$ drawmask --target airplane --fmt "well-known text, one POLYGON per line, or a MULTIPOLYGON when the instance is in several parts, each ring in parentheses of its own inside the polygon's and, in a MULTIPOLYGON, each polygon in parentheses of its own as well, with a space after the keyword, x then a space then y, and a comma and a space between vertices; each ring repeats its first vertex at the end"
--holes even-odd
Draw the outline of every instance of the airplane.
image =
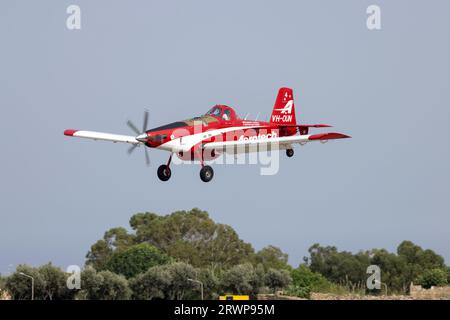
MULTIPOLYGON (((99 132, 69 129, 64 131, 64 135, 74 137, 125 143, 133 145, 127 150, 130 155, 139 145, 151 148, 167 151, 171 154, 166 164, 161 164, 157 170, 157 177, 162 181, 168 181, 171 176, 170 166, 173 154, 185 161, 199 161, 201 166, 200 177, 203 182, 208 182, 212 180, 214 172, 211 166, 205 164, 206 161, 215 159, 225 153, 237 155, 242 153, 255 152, 263 150, 285 150, 288 158, 294 155, 293 144, 303 144, 314 141, 326 142, 330 140, 349 138, 350 136, 340 133, 333 132, 313 134, 309 134, 310 128, 323 128, 332 126, 325 124, 297 124, 295 111, 293 91, 291 88, 281 87, 278 93, 269 122, 243 119, 239 118, 233 108, 226 105, 216 105, 203 115, 189 119, 170 123, 147 130, 149 112, 144 112, 143 130, 139 130, 130 120, 126 124, 135 132, 136 136, 123 135, 99 132)), ((145 152, 146 165, 150 165, 150 159, 146 147, 145 152)))

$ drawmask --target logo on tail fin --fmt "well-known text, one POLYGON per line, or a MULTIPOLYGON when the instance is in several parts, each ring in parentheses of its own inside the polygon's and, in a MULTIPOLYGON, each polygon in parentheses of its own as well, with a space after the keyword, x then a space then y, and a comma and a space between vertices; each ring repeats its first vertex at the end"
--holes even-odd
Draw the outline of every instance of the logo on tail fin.
POLYGON ((290 114, 292 113, 293 101, 294 100, 289 100, 286 104, 284 108, 276 109, 274 110, 281 111, 281 114, 290 114))

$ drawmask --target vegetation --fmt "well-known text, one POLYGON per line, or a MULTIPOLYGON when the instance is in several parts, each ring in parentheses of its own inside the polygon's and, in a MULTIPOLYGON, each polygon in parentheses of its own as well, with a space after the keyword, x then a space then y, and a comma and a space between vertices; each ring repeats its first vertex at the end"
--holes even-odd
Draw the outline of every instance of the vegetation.
POLYGON ((450 278, 450 267, 446 266, 442 257, 431 250, 425 250, 410 241, 402 241, 395 254, 382 249, 375 249, 353 253, 339 250, 335 247, 315 244, 310 247, 309 254, 296 269, 288 263, 288 255, 276 247, 270 245, 256 252, 250 244, 240 239, 231 226, 215 223, 204 210, 194 209, 189 211, 178 211, 166 216, 160 216, 153 213, 138 213, 130 218, 131 233, 124 228, 113 228, 107 231, 102 238, 92 245, 86 257, 86 265, 81 274, 81 290, 69 290, 66 285, 69 275, 50 263, 37 268, 26 265, 19 265, 14 273, 6 277, 0 277, 0 289, 6 289, 13 299, 31 299, 31 280, 22 273, 34 277, 34 298, 43 300, 64 299, 199 299, 201 290, 198 280, 203 284, 204 298, 215 299, 222 294, 242 294, 254 296, 260 293, 275 293, 282 291, 287 294, 309 299, 311 292, 338 293, 358 292, 364 294, 379 294, 380 290, 366 291, 367 267, 371 264, 381 268, 381 280, 391 293, 408 293, 411 282, 427 287, 448 285, 450 278))
MULTIPOLYGON (((318 244, 313 245, 309 250, 310 257, 304 259, 312 271, 320 273, 326 278, 331 281, 345 286, 352 291, 361 286, 361 282, 367 278, 366 270, 369 265, 376 265, 380 267, 382 281, 389 289, 393 293, 408 293, 411 282, 418 283, 423 279, 423 275, 428 273, 432 270, 439 270, 441 280, 446 278, 447 268, 444 263, 444 259, 433 251, 429 249, 425 250, 409 241, 404 241, 398 246, 396 254, 390 253, 383 249, 373 249, 369 251, 354 254, 344 251, 340 252, 334 247, 322 247, 318 244)), ((448 282, 440 281, 435 285, 442 285, 448 282)))
POLYGON ((109 270, 118 274, 124 275, 125 277, 130 278, 146 271, 151 267, 167 263, 170 259, 168 256, 161 252, 153 246, 146 243, 143 243, 134 245, 124 250, 112 253, 110 257, 105 265, 105 269, 109 270))
POLYGON ((81 274, 82 289, 78 292, 76 297, 79 299, 98 300, 125 300, 130 298, 132 293, 129 287, 128 282, 124 276, 116 274, 110 271, 103 271, 97 272, 93 267, 87 267, 81 274))
POLYGON ((445 271, 446 270, 436 268, 434 269, 425 270, 418 278, 418 284, 427 289, 432 287, 433 286, 443 286, 447 284, 447 275, 445 271))

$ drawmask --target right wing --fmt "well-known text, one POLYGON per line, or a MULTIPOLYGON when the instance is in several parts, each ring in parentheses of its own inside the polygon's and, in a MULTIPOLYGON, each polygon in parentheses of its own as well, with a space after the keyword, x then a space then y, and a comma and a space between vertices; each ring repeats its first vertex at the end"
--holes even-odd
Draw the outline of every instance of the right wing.
POLYGON ((325 142, 329 140, 348 138, 351 136, 339 133, 323 133, 321 134, 285 136, 274 138, 241 140, 214 142, 203 144, 203 150, 214 150, 220 152, 226 152, 230 154, 254 152, 263 151, 260 149, 267 150, 274 150, 291 148, 292 143, 304 144, 313 141, 318 141, 325 142))
POLYGON ((68 129, 64 131, 64 135, 69 136, 75 137, 84 138, 95 140, 100 140, 116 142, 129 143, 135 145, 141 143, 133 136, 120 135, 116 134, 107 133, 90 131, 68 129))

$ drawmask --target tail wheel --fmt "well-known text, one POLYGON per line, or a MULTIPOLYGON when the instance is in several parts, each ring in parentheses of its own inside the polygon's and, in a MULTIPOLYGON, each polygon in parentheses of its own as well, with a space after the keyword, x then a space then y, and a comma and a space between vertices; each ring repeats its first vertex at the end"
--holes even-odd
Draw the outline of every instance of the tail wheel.
POLYGON ((171 170, 169 166, 162 164, 164 165, 159 166, 158 170, 157 171, 158 178, 162 181, 167 181, 170 179, 171 175, 171 170))
POLYGON ((286 154, 288 157, 292 157, 294 154, 294 150, 292 149, 286 149, 286 154))
POLYGON ((214 171, 213 171, 212 167, 208 166, 203 166, 201 170, 200 171, 200 177, 203 182, 207 182, 211 181, 214 175, 214 171))

